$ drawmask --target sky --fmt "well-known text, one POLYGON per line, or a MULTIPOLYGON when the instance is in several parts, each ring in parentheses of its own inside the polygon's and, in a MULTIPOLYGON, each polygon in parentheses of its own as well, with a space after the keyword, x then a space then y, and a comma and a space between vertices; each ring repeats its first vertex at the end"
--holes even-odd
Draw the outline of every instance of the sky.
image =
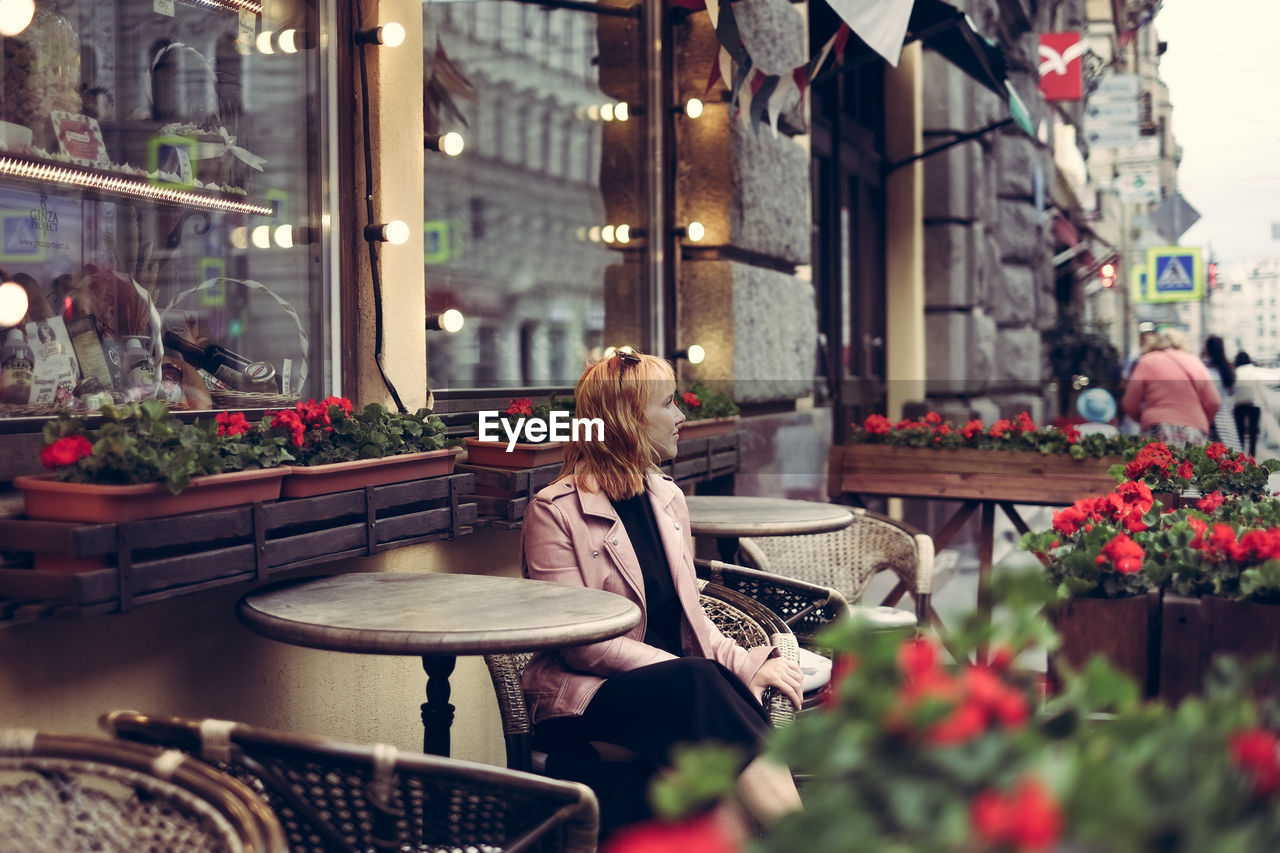
POLYGON ((1180 245, 1209 247, 1218 261, 1230 263, 1280 256, 1280 240, 1272 241, 1271 223, 1280 223, 1280 84, 1276 42, 1280 35, 1280 0, 1166 0, 1154 23, 1159 37, 1169 45, 1160 63, 1160 76, 1168 86, 1173 110, 1173 131, 1184 155, 1178 171, 1179 192, 1203 217, 1179 239, 1180 245))

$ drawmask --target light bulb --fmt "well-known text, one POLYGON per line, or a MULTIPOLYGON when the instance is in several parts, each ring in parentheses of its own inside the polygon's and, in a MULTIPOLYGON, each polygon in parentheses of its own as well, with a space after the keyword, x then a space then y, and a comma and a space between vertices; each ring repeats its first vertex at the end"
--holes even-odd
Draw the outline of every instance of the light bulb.
POLYGON ((602 114, 600 105, 596 104, 592 104, 587 107, 586 114, 588 119, 593 121, 600 120, 602 114))
POLYGON ((445 134, 441 141, 441 148, 442 152, 449 156, 457 156, 465 149, 465 141, 462 135, 456 132, 450 132, 445 134))
POLYGON ((411 232, 408 225, 400 220, 392 220, 386 223, 367 225, 364 230, 365 239, 371 241, 382 241, 397 245, 403 244, 408 241, 411 232))
POLYGON ((33 17, 35 9, 34 0, 0 0, 0 35, 7 36, 15 36, 22 32, 30 23, 33 17))
POLYGON ((265 30, 257 35, 255 42, 255 46, 259 53, 266 54, 273 54, 274 50, 272 43, 273 31, 265 30))
POLYGON ((297 53, 298 49, 296 41, 297 33, 296 29, 290 28, 281 31, 278 36, 277 43, 282 53, 289 54, 297 53))
POLYGON ((615 228, 615 237, 618 243, 623 244, 629 243, 631 234, 630 233, 630 226, 626 224, 622 224, 615 228))
POLYGON ((457 309, 448 309, 441 315, 440 320, 441 328, 448 333, 456 333, 462 329, 465 321, 464 315, 457 309))
POLYGON ((607 103, 600 106, 600 116, 602 120, 607 122, 614 120, 614 105, 607 103))
POLYGON ((686 230, 687 238, 692 242, 700 242, 705 236, 706 230, 704 225, 700 222, 695 220, 688 223, 686 230))
POLYGON ((705 350, 701 345, 694 344, 688 347, 687 358, 690 364, 701 364, 705 359, 705 350))
POLYGON ((593 226, 588 229, 587 235, 590 242, 594 242, 596 243, 601 242, 602 236, 602 230, 600 226, 593 226))
POLYGON ((274 234, 274 238, 276 245, 282 248, 292 248, 294 245, 293 233, 294 229, 290 223, 276 227, 274 234))
POLYGON ((399 22, 390 22, 380 27, 381 44, 387 47, 398 47, 404 42, 406 34, 405 28, 399 22))
POLYGON ((618 103, 614 106, 614 119, 620 122, 626 122, 629 118, 629 106, 627 102, 623 101, 618 103))
POLYGON ((0 285, 0 326, 13 326, 19 323, 27 313, 29 305, 27 290, 21 285, 13 281, 7 281, 0 285))
POLYGON ((703 105, 702 101, 696 98, 690 98, 685 105, 685 113, 690 119, 695 119, 701 116, 703 112, 703 105))
POLYGON ((270 226, 266 225, 260 225, 253 228, 251 234, 251 241, 254 246, 261 249, 265 249, 269 248, 271 243, 270 226))
POLYGON ((234 248, 243 250, 248 248, 249 244, 249 234, 247 226, 236 226, 231 229, 230 234, 230 242, 234 248))
POLYGON ((600 236, 604 243, 611 244, 615 241, 615 227, 612 225, 606 225, 601 230, 600 236))

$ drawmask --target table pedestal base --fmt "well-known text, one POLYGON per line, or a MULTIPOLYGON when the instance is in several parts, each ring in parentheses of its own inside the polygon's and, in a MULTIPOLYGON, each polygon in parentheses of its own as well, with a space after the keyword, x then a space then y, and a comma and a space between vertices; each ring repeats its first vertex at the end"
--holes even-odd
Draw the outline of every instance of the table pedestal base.
POLYGON ((450 729, 453 721, 455 708, 449 701, 451 690, 449 679, 456 665, 456 656, 444 656, 424 655, 422 659, 427 678, 426 691, 427 701, 421 705, 421 717, 424 729, 423 752, 448 757, 451 747, 450 729))

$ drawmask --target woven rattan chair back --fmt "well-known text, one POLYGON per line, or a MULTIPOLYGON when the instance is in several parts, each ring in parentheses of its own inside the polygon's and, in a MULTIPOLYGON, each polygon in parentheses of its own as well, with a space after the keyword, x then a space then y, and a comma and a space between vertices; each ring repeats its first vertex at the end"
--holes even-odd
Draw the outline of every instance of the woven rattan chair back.
POLYGON ((884 515, 861 508, 851 508, 855 518, 848 527, 831 533, 739 539, 743 561, 751 567, 839 590, 849 602, 859 602, 873 575, 882 571, 892 571, 900 581, 883 603, 896 604, 906 592, 912 594, 920 624, 927 624, 929 600, 933 585, 934 546, 931 538, 913 527, 884 515))
POLYGON ((593 793, 585 786, 450 758, 400 753, 385 745, 368 746, 340 743, 221 721, 151 717, 131 712, 113 712, 102 717, 102 726, 120 737, 164 744, 203 756, 251 784, 279 816, 293 853, 361 853, 372 850, 451 851, 457 850, 546 851, 594 851, 598 833, 598 807, 593 793))
POLYGON ((99 851, 106 853, 139 853, 145 851, 202 851, 224 853, 284 853, 287 847, 281 826, 266 804, 242 783, 211 766, 179 752, 97 738, 12 729, 0 731, 0 853, 99 851))
POLYGON ((699 577, 743 595, 768 609, 783 621, 796 636, 798 643, 804 647, 812 645, 814 636, 822 627, 847 614, 848 603, 840 592, 832 588, 772 573, 726 563, 716 560, 696 559, 695 566, 699 577))
MULTIPOLYGON (((766 608, 734 590, 700 580, 700 602, 708 616, 720 631, 745 648, 773 644, 790 660, 796 660, 796 638, 784 621, 766 608)), ((534 656, 530 653, 516 654, 492 654, 485 657, 497 698, 506 741, 508 767, 528 770, 533 766, 531 747, 532 721, 529 716, 521 684, 523 669, 534 656)), ((795 720, 795 706, 780 693, 771 690, 766 693, 765 706, 774 727, 785 725, 795 720)))

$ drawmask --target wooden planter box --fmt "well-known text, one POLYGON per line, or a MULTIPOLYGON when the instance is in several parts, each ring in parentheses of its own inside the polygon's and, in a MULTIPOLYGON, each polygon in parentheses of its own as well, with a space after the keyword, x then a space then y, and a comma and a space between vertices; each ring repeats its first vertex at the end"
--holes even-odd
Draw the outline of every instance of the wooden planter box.
POLYGON ((1192 598, 1166 593, 1163 603, 1160 657, 1159 692, 1162 699, 1173 702, 1201 691, 1215 656, 1230 655, 1246 660, 1269 653, 1280 661, 1280 606, 1245 602, 1235 602, 1211 596, 1192 598))
POLYGON ((1073 598, 1049 617, 1061 640, 1060 646, 1049 658, 1049 686, 1055 693, 1061 686, 1061 669, 1064 664, 1077 671, 1096 655, 1102 655, 1115 668, 1131 676, 1138 684, 1143 696, 1154 697, 1158 689, 1160 650, 1160 597, 1153 594, 1117 599, 1073 598))
POLYGON ((262 581, 282 571, 424 542, 455 538, 470 532, 476 517, 474 478, 463 473, 410 482, 374 486, 333 494, 201 512, 183 516, 108 524, 0 519, 0 549, 28 553, 35 568, 0 568, 0 598, 35 601, 47 612, 59 615, 86 616, 127 611, 135 606, 239 582, 262 581), (79 571, 40 571, 42 565, 79 571))
POLYGON ((1231 601, 1211 596, 1192 598, 1169 593, 1110 600, 1085 598, 1072 600, 1050 617, 1062 640, 1059 648, 1050 659, 1050 686, 1060 686, 1059 667, 1065 663, 1078 670, 1092 655, 1103 654, 1114 667, 1134 677, 1145 697, 1157 697, 1172 704, 1201 691, 1216 656, 1229 655, 1245 660, 1267 654, 1280 658, 1280 606, 1231 601))
POLYGON ((947 499, 999 500, 1018 504, 1067 505, 1079 499, 1112 492, 1117 485, 1107 472, 1111 465, 1122 461, 1119 457, 1092 458, 1076 461, 1066 454, 968 449, 898 447, 878 444, 833 445, 829 453, 828 491, 833 500, 847 493, 947 499))

